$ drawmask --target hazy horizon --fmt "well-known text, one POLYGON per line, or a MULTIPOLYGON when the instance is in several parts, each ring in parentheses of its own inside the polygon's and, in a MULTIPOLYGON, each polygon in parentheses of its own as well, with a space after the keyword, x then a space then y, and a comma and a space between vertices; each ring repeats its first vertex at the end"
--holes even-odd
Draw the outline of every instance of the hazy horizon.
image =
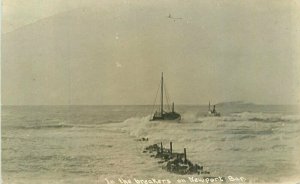
POLYGON ((3 0, 2 30, 1 91, 2 105, 152 105, 163 71, 168 93, 172 101, 179 105, 206 105, 210 99, 213 103, 241 101, 265 105, 300 105, 300 100, 300 22, 300 3, 296 1, 222 1, 218 0, 206 1, 137 1, 104 1, 90 0, 84 2, 77 0, 62 1, 58 0, 47 1, 29 0, 23 3, 16 0, 3 0), (182 19, 175 20, 168 18, 168 14, 182 19))
MULTIPOLYGON (((0 106, 152 106, 154 105, 152 104, 75 104, 71 105, 65 104, 57 104, 53 105, 41 104, 37 105, 37 104, 16 105, 8 104, 3 104, 0 106)), ((231 105, 228 103, 235 103, 231 106, 245 105, 262 106, 299 106, 300 108, 300 104, 262 104, 247 102, 242 102, 241 104, 233 102, 219 102, 217 103, 211 103, 211 105, 231 105)), ((175 108, 177 106, 208 106, 208 104, 175 104, 175 108)), ((161 105, 157 104, 153 106, 160 106, 161 105)), ((167 104, 170 106, 171 106, 171 104, 167 104)), ((165 106, 167 106, 166 103, 165 106)))

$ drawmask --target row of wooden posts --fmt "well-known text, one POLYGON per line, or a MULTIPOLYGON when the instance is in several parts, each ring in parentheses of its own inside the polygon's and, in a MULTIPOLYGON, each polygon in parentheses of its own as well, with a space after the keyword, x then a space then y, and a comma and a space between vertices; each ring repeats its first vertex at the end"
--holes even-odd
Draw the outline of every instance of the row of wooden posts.
MULTIPOLYGON (((172 142, 170 142, 170 150, 169 151, 170 157, 173 157, 173 149, 172 142)), ((186 147, 185 149, 184 147, 184 153, 183 154, 185 163, 187 160, 186 147)), ((164 153, 163 146, 162 142, 161 141, 160 152, 162 155, 164 153)), ((179 156, 177 153, 177 158, 179 156)))
POLYGON ((165 169, 170 172, 178 174, 196 174, 194 173, 203 174, 209 174, 209 172, 203 170, 203 166, 197 165, 199 164, 194 164, 190 161, 187 158, 187 151, 185 147, 183 153, 179 153, 173 152, 173 145, 171 141, 170 144, 170 149, 166 148, 164 149, 162 142, 161 142, 159 147, 159 144, 154 144, 147 147, 145 149, 142 153, 151 153, 156 152, 156 155, 151 154, 151 158, 152 157, 163 159, 158 162, 159 163, 165 163, 167 164, 163 166, 163 169, 165 169))

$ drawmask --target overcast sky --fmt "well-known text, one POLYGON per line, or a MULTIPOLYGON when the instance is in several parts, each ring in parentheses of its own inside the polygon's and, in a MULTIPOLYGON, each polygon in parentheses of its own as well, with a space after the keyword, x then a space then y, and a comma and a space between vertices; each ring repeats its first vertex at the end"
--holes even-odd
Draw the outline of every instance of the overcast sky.
POLYGON ((243 101, 264 104, 300 104, 300 22, 300 2, 280 0, 227 1, 219 0, 162 1, 136 0, 125 1, 73 0, 3 0, 2 61, 2 103, 12 105, 54 105, 77 104, 99 105, 112 104, 152 104, 159 84, 161 72, 164 72, 168 93, 172 100, 179 104, 206 104, 210 99, 214 103, 229 101, 243 101), (173 17, 182 18, 174 20, 168 18, 169 12, 173 17))

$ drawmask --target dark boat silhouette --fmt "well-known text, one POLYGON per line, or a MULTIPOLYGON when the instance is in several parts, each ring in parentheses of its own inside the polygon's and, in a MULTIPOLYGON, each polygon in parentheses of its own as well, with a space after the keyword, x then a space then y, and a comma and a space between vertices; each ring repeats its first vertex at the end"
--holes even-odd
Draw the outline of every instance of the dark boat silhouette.
POLYGON ((150 121, 154 121, 171 120, 177 120, 177 121, 181 120, 181 115, 179 113, 175 112, 174 107, 174 103, 172 103, 172 108, 171 112, 168 112, 164 110, 164 83, 163 72, 161 78, 161 83, 160 88, 161 90, 160 107, 159 111, 155 111, 155 112, 151 118, 150 121))
POLYGON ((214 116, 218 117, 222 115, 220 113, 216 111, 215 105, 213 105, 213 109, 211 109, 211 106, 209 101, 208 115, 206 116, 214 116))

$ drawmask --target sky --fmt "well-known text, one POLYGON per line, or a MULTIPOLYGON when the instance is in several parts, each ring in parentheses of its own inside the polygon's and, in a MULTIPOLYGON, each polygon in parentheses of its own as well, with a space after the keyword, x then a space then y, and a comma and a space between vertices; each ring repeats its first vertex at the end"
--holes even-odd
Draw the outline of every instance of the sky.
POLYGON ((82 0, 29 0, 25 1, 11 0, 3 0, 2 31, 2 58, 1 62, 2 104, 7 105, 127 105, 152 104, 160 81, 161 72, 164 72, 167 90, 171 100, 178 104, 189 104, 193 105, 234 101, 242 101, 263 104, 300 104, 300 22, 300 1, 270 0, 238 1, 220 0, 187 1, 167 0, 161 1, 147 0, 114 1, 82 0), (168 18, 169 14, 180 19, 175 20, 168 18))

